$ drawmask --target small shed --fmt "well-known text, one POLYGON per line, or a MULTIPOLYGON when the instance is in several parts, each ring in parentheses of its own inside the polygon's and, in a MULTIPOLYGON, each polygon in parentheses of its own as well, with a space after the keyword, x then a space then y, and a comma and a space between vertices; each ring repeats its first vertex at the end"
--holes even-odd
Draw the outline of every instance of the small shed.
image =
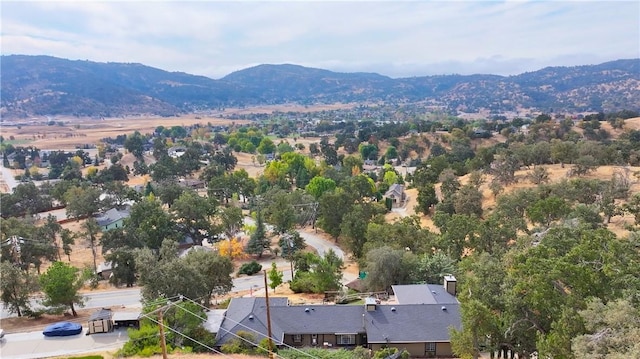
POLYGON ((110 309, 102 308, 91 315, 88 322, 88 330, 87 334, 102 333, 106 333, 112 331, 113 329, 112 313, 110 309))

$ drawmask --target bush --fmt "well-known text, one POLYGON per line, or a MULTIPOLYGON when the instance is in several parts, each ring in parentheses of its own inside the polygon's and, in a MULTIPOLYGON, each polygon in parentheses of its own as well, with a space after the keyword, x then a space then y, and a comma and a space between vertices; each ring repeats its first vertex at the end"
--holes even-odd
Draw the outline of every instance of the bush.
POLYGON ((294 280, 290 281, 290 289, 295 293, 314 293, 315 284, 316 284, 312 276, 309 272, 299 272, 295 276, 294 280))
POLYGON ((34 310, 30 308, 27 308, 23 310, 23 315, 29 318, 35 319, 39 319, 40 318, 44 315, 46 311, 43 309, 34 310))
POLYGON ((247 263, 243 264, 240 268, 238 272, 240 274, 252 275, 257 273, 262 270, 262 265, 257 262, 254 259, 254 261, 247 263))

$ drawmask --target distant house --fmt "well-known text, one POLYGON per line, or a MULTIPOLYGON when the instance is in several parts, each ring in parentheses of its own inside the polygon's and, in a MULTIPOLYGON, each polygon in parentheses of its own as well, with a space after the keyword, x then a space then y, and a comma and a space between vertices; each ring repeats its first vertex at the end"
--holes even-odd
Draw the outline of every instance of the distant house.
POLYGON ((385 197, 391 199, 392 203, 392 207, 395 208, 401 207, 404 205, 406 198, 406 194, 404 191, 404 186, 396 183, 391 185, 389 189, 385 194, 385 197))
POLYGON ((122 228, 124 224, 124 219, 129 217, 130 213, 129 208, 123 210, 119 210, 115 208, 112 208, 105 212, 96 216, 96 221, 103 231, 105 231, 116 228, 122 228))
POLYGON ((187 188, 194 189, 204 189, 206 186, 206 182, 202 180, 196 179, 180 179, 178 183, 182 186, 187 188))
POLYGON ((175 146, 168 149, 167 152, 170 157, 175 158, 181 157, 186 152, 186 148, 182 146, 175 146))
MULTIPOLYGON (((455 278, 451 277, 445 281, 445 285, 416 285, 394 286, 399 304, 380 304, 373 298, 367 298, 364 305, 289 305, 287 298, 270 298, 271 333, 276 346, 343 348, 350 348, 361 346, 376 350, 386 347, 395 347, 401 350, 406 349, 412 357, 451 357, 452 353, 449 334, 449 328, 461 329, 459 302, 455 297, 455 278)), ((235 338, 235 333, 240 330, 254 332, 257 342, 267 337, 266 304, 265 298, 233 298, 216 335, 216 345, 220 346, 235 338)))
POLYGON ((108 280, 111 276, 113 272, 113 267, 112 262, 103 262, 98 265, 96 272, 96 274, 100 276, 103 280, 108 280))

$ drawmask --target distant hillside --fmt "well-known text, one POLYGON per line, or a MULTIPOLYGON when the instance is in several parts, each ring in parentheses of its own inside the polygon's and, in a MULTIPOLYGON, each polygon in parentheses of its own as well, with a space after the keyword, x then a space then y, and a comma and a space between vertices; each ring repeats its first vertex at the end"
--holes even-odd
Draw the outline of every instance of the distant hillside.
POLYGON ((139 64, 107 63, 68 60, 46 56, 9 55, 1 57, 1 109, 3 118, 24 118, 49 115, 66 115, 104 117, 137 114, 153 114, 167 116, 224 106, 239 106, 290 103, 310 104, 344 102, 380 102, 395 103, 418 102, 442 106, 451 111, 477 112, 483 109, 498 113, 524 108, 548 112, 616 111, 623 109, 640 110, 640 59, 619 60, 596 65, 569 67, 552 67, 515 76, 479 75, 444 75, 394 79, 374 73, 341 73, 293 65, 262 65, 235 72, 219 80, 177 72, 169 72, 139 64))

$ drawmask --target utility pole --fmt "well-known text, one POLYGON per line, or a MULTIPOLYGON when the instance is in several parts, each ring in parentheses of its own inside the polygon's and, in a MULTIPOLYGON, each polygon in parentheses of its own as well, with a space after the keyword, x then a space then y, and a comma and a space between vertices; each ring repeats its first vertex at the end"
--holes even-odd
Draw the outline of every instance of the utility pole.
MULTIPOLYGON (((175 304, 174 302, 169 302, 166 304, 161 306, 153 311, 142 315, 148 317, 158 311, 158 320, 157 322, 159 326, 160 344, 162 352, 163 359, 168 359, 165 334, 164 328, 163 315, 165 311, 175 304)), ((150 318, 151 320, 156 321, 154 320, 150 318)))
POLYGON ((159 323, 160 341, 161 348, 163 357, 163 359, 168 359, 166 345, 164 328, 163 317, 164 307, 163 309, 159 311, 158 319, 159 323))
POLYGON ((268 341, 268 357, 272 359, 274 358, 273 351, 272 332, 270 314, 270 308, 268 291, 267 272, 266 270, 263 270, 264 275, 265 291, 266 308, 267 318, 268 341))

